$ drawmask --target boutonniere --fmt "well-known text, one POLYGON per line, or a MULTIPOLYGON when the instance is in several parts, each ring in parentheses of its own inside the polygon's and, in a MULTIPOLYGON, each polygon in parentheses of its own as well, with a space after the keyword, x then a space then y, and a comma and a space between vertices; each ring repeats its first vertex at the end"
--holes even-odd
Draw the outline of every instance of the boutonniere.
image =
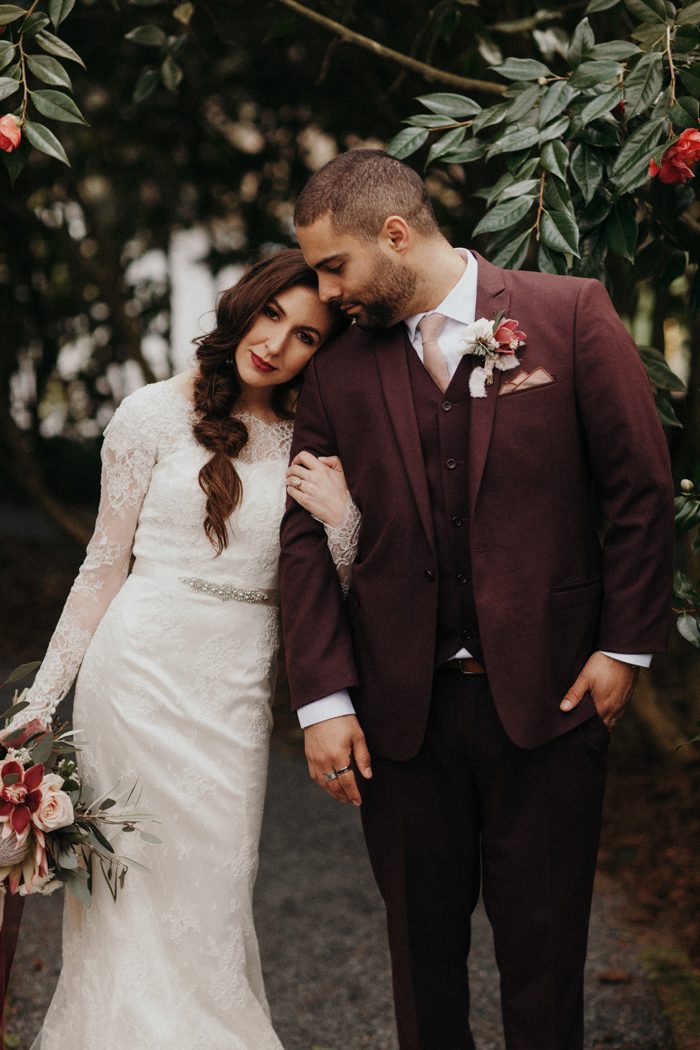
POLYGON ((482 317, 465 328, 459 338, 463 347, 462 354, 483 357, 483 364, 473 369, 470 377, 469 388, 472 397, 486 397, 486 387, 493 383, 493 370, 506 371, 518 367, 520 362, 515 352, 526 344, 526 334, 518 329, 518 321, 505 317, 501 310, 492 321, 482 317))

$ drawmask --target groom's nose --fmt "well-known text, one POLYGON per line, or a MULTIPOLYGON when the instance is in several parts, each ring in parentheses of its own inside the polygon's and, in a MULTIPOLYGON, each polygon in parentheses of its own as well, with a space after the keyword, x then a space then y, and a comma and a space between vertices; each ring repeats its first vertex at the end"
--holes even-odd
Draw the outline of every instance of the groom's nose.
POLYGON ((336 300, 342 300, 340 287, 336 279, 332 275, 321 273, 318 279, 319 282, 318 289, 319 296, 322 302, 327 303, 336 300))

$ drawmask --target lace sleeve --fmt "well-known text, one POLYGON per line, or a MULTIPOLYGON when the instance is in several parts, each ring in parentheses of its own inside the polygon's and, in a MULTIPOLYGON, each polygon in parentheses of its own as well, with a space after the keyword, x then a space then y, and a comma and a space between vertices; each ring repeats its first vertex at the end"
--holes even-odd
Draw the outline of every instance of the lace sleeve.
POLYGON ((338 574, 344 597, 349 590, 351 579, 352 565, 356 558, 361 520, 361 514, 348 492, 345 516, 341 524, 335 528, 324 524, 329 549, 338 574))
POLYGON ((27 697, 30 705, 16 717, 12 725, 19 726, 33 719, 49 724, 58 705, 73 683, 90 641, 102 617, 127 576, 134 535, 141 506, 148 487, 155 459, 156 443, 153 428, 142 408, 144 389, 124 400, 105 431, 102 453, 101 495, 94 533, 88 545, 85 558, 70 592, 42 663, 27 697))

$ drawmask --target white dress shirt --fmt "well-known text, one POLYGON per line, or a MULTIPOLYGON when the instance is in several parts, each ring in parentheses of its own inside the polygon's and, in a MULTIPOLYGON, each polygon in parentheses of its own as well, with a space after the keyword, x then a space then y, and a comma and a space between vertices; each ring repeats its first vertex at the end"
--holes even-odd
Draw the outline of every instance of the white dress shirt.
MULTIPOLYGON (((446 362, 450 378, 454 376, 463 355, 459 340, 465 326, 474 322, 476 309, 478 266, 476 258, 464 248, 454 249, 466 262, 465 270, 459 280, 435 310, 412 315, 404 320, 410 342, 422 362, 422 340, 418 325, 426 314, 434 312, 444 315, 446 319, 440 333, 438 342, 446 362)), ((336 717, 356 714, 348 690, 341 690, 326 697, 305 705, 296 711, 302 728, 336 717)), ((651 662, 651 654, 618 654, 605 652, 604 655, 638 666, 648 667, 651 662)), ((460 659, 472 655, 463 647, 454 655, 460 659)))

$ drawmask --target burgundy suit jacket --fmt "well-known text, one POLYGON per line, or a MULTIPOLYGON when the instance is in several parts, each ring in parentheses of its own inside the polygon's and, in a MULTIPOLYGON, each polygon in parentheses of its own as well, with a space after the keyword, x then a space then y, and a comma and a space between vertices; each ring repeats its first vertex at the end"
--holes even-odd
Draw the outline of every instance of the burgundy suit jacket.
MULTIPOLYGON (((523 369, 545 368, 553 383, 500 396, 499 390, 516 372, 497 373, 485 399, 472 399, 468 454, 471 562, 479 630, 492 695, 504 728, 515 745, 532 749, 595 714, 590 695, 569 715, 558 710, 561 700, 593 650, 651 654, 666 649, 670 623, 673 531, 673 492, 667 447, 641 360, 600 282, 499 269, 479 257, 476 317, 492 318, 502 309, 527 335, 527 347, 519 352, 523 369)), ((407 760, 420 749, 429 710, 436 649, 437 571, 432 516, 405 351, 405 327, 401 324, 378 334, 353 326, 316 355, 308 368, 298 407, 292 455, 305 448, 318 455, 339 454, 353 498, 362 512, 359 548, 345 605, 321 525, 292 501, 282 523, 281 587, 284 634, 292 702, 295 708, 348 687, 371 749, 390 759, 407 760)))

